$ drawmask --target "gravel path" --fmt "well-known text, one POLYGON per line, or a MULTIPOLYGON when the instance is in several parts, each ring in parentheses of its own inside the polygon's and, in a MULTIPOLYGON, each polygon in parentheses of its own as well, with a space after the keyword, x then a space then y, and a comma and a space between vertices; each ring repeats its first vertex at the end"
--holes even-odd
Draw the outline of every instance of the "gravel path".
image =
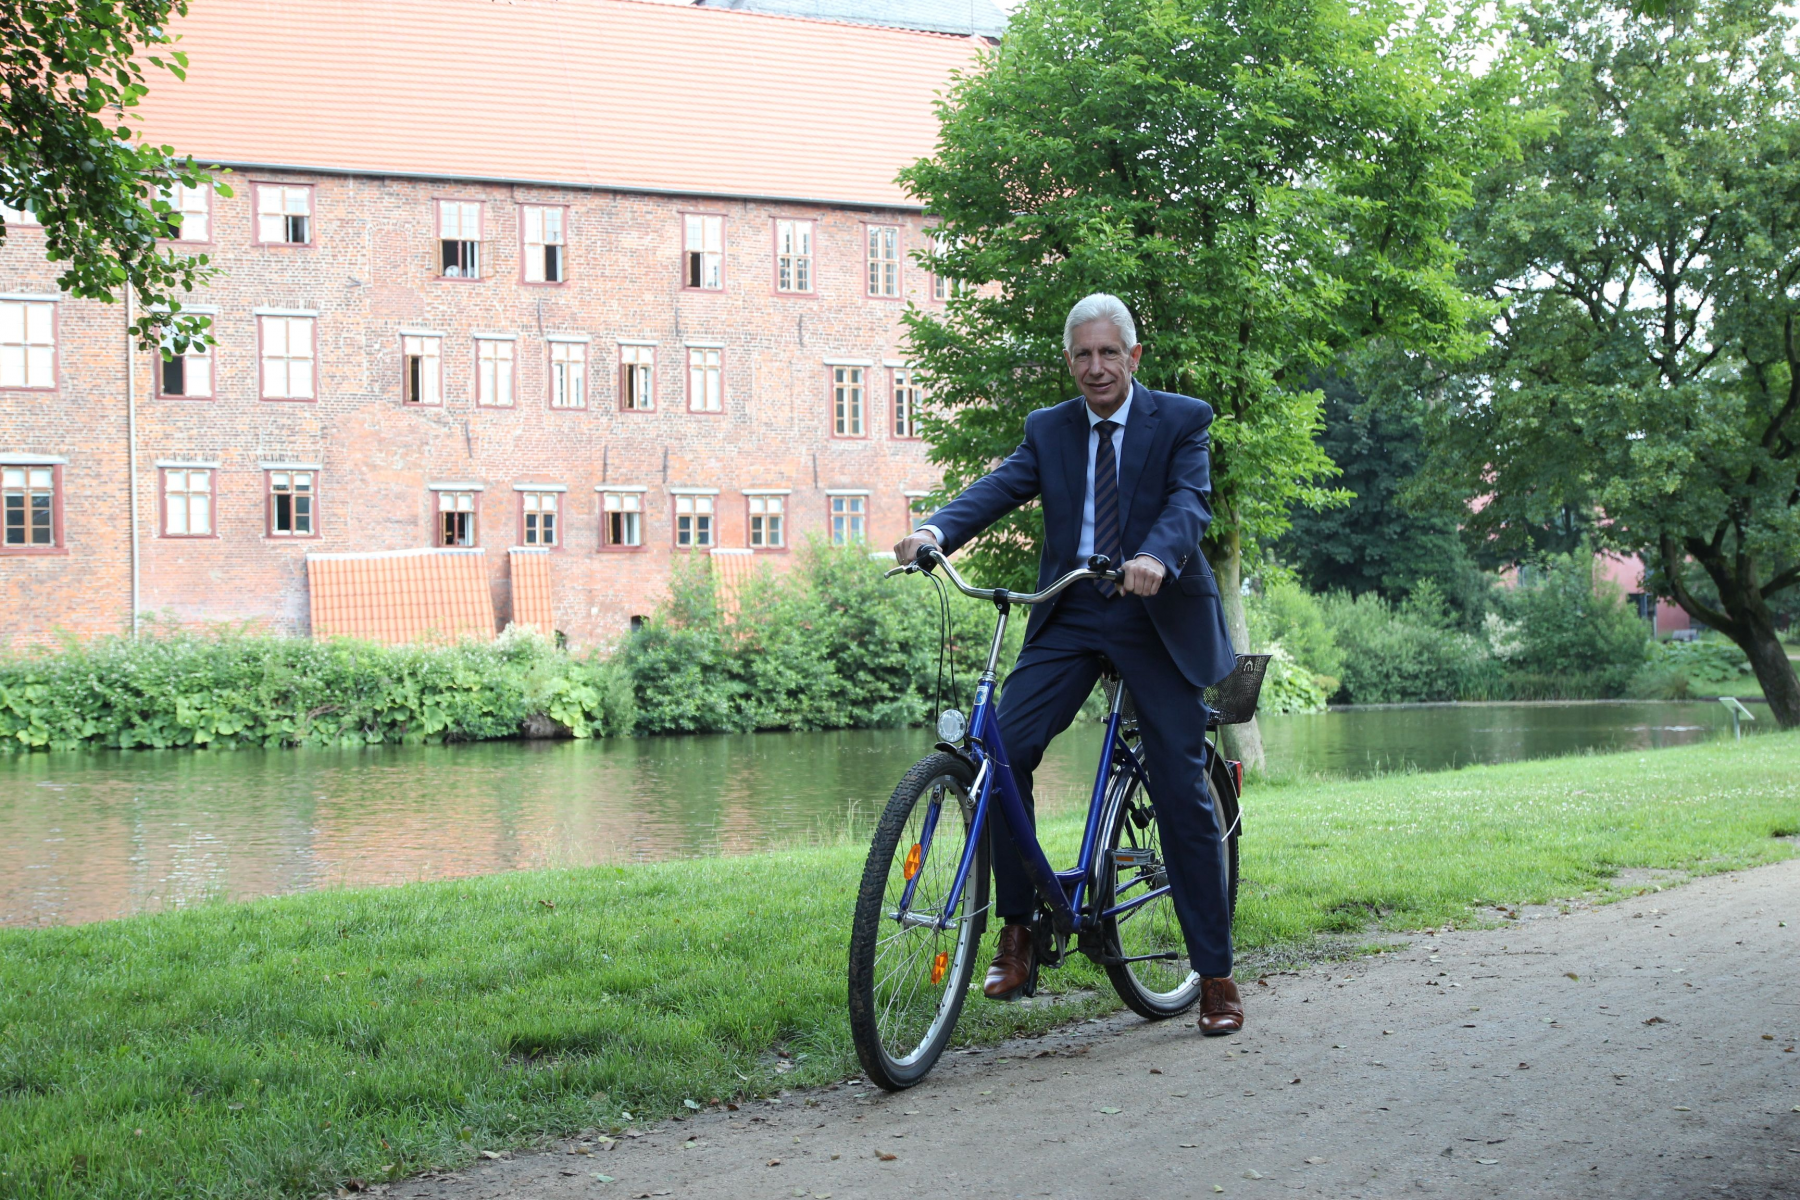
POLYGON ((1230 1196, 1626 1197, 1633 1200, 1800 1197, 1800 859, 1560 916, 1555 909, 1497 930, 1420 935, 1391 952, 1247 984, 1248 1030, 1232 1038, 1202 1039, 1189 1020, 1152 1025, 1124 1015, 985 1051, 949 1055, 926 1083, 896 1097, 849 1084, 670 1123, 608 1145, 601 1138, 394 1186, 389 1196, 457 1200, 642 1197, 854 1198, 941 1195, 1155 1198, 1230 1196))

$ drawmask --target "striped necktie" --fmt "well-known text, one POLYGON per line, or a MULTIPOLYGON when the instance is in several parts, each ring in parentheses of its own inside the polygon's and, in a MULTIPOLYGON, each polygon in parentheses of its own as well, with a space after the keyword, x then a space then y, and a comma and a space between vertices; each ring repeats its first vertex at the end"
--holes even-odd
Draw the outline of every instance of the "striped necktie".
MULTIPOLYGON (((1118 477, 1117 462, 1113 442, 1113 434, 1122 427, 1116 422, 1104 420, 1093 426, 1098 437, 1094 470, 1094 530, 1093 553, 1107 557, 1115 570, 1122 567, 1118 477)), ((1111 597, 1117 594, 1117 586, 1110 581, 1102 580, 1096 584, 1103 595, 1111 597)))

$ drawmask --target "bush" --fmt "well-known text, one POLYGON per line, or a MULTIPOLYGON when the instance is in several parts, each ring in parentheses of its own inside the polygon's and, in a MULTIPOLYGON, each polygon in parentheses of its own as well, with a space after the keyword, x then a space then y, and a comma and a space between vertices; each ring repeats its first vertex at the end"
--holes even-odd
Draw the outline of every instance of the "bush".
MULTIPOLYGON (((736 615, 720 610, 709 563, 703 559, 676 572, 670 602, 622 648, 620 659, 634 682, 641 732, 672 733, 900 726, 925 719, 937 678, 938 596, 929 583, 914 577, 883 579, 884 566, 858 547, 837 548, 814 543, 791 572, 759 572, 744 585, 736 615)), ((988 649, 993 611, 957 596, 951 599, 955 636, 954 652, 962 694, 942 697, 942 703, 963 706, 988 649)), ((1005 668, 1018 651, 1028 614, 1017 609, 1009 629, 1005 668)))
POLYGON ((364 643, 253 636, 229 630, 208 633, 158 632, 136 641, 109 637, 61 653, 0 660, 0 743, 12 749, 47 749, 442 742, 516 736, 529 717, 547 716, 579 735, 629 732, 633 722, 629 690, 618 667, 601 659, 580 660, 559 652, 535 633, 510 633, 494 642, 392 647, 364 643))
POLYGON ((1631 680, 1627 690, 1631 696, 1648 699, 1686 699, 1699 695, 1729 694, 1735 691, 1758 691, 1761 687, 1755 680, 1747 657, 1743 650, 1730 641, 1707 639, 1686 642, 1660 641, 1651 643, 1647 659, 1631 680))
POLYGON ((1644 664, 1650 639, 1648 625, 1633 612, 1616 587, 1596 586, 1591 555, 1578 554, 1547 559, 1541 582, 1516 589, 1505 601, 1506 615, 1517 627, 1517 646, 1506 665, 1522 677, 1585 679, 1589 696, 1619 696, 1644 664))
POLYGON ((1353 598, 1338 592, 1324 599, 1323 613, 1343 656, 1341 697, 1357 704, 1447 701, 1491 693, 1494 687, 1494 662, 1481 640, 1455 630, 1441 595, 1428 581, 1423 583, 1398 607, 1371 593, 1353 598))

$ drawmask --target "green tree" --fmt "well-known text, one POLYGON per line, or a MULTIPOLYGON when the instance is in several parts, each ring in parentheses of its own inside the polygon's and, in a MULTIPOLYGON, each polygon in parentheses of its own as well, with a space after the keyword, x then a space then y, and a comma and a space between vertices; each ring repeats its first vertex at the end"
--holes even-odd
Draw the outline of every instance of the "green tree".
MULTIPOLYGON (((169 17, 187 13, 187 0, 0 0, 0 203, 31 213, 43 224, 49 260, 66 264, 57 282, 65 291, 82 298, 113 301, 129 286, 146 306, 132 327, 145 344, 156 345, 166 329, 177 351, 204 334, 209 319, 181 311, 181 299, 212 276, 207 257, 159 247, 172 211, 164 192, 175 185, 202 186, 211 180, 191 159, 139 141, 124 120, 146 93, 144 62, 184 79, 186 55, 170 49, 169 17)), ((0 218, 0 246, 8 234, 0 218)))
MULTIPOLYGON (((924 424, 951 493, 986 471, 1020 441, 1026 414, 1077 393, 1061 358, 1062 320, 1074 300, 1091 291, 1113 291, 1132 305, 1146 349, 1141 378, 1150 386, 1199 396, 1219 411, 1213 434, 1215 518, 1207 551, 1219 577, 1234 638, 1247 637, 1239 584, 1246 550, 1281 533, 1295 504, 1322 507, 1343 498, 1326 487, 1335 468, 1316 443, 1321 399, 1311 379, 1344 348, 1377 337, 1453 355, 1467 347, 1470 304, 1457 283, 1447 223, 1467 198, 1468 176, 1494 144, 1485 87, 1462 70, 1464 49, 1395 2, 1351 6, 1343 0, 1030 0, 1013 14, 1004 43, 942 103, 938 152, 900 174, 940 228, 942 250, 930 268, 965 285, 942 313, 908 312, 909 344, 931 388, 935 413, 924 424)), ((1041 536, 1041 515, 1027 510, 993 532, 975 552, 984 573, 1026 582, 1041 536)))
POLYGON ((1491 497, 1471 520, 1500 543, 1565 506, 1592 511, 1592 535, 1604 546, 1645 556, 1652 587, 1744 648, 1781 726, 1800 725, 1800 682, 1777 639, 1770 599, 1800 582, 1800 147, 1794 22, 1760 2, 1725 0, 1693 6, 1666 25, 1588 0, 1545 0, 1521 11, 1516 54, 1527 103, 1555 106, 1561 121, 1484 180, 1467 231, 1472 282, 1506 304, 1491 354, 1450 390, 1435 431, 1434 471, 1454 492, 1491 497), (1715 600, 1694 585, 1702 572, 1715 600))
POLYGON ((1410 485, 1425 463, 1425 405, 1419 391, 1407 389, 1379 399, 1368 397, 1341 374, 1322 379, 1324 425, 1319 444, 1342 471, 1339 481, 1352 497, 1344 507, 1296 511, 1277 549, 1313 592, 1347 591, 1357 596, 1371 591, 1394 603, 1405 599, 1420 580, 1433 580, 1467 623, 1478 624, 1490 605, 1491 578, 1478 567, 1463 544, 1459 529, 1463 514, 1461 502, 1443 503, 1428 493, 1421 504, 1409 496, 1410 485))

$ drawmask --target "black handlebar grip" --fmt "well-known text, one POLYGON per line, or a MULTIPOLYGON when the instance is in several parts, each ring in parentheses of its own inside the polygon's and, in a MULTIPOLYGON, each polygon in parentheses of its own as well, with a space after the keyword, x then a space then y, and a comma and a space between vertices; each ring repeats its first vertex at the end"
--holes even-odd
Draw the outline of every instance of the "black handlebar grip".
POLYGON ((935 544, 927 543, 920 547, 915 556, 914 566, 923 571, 930 572, 935 566, 935 560, 932 556, 933 551, 940 549, 935 544))

